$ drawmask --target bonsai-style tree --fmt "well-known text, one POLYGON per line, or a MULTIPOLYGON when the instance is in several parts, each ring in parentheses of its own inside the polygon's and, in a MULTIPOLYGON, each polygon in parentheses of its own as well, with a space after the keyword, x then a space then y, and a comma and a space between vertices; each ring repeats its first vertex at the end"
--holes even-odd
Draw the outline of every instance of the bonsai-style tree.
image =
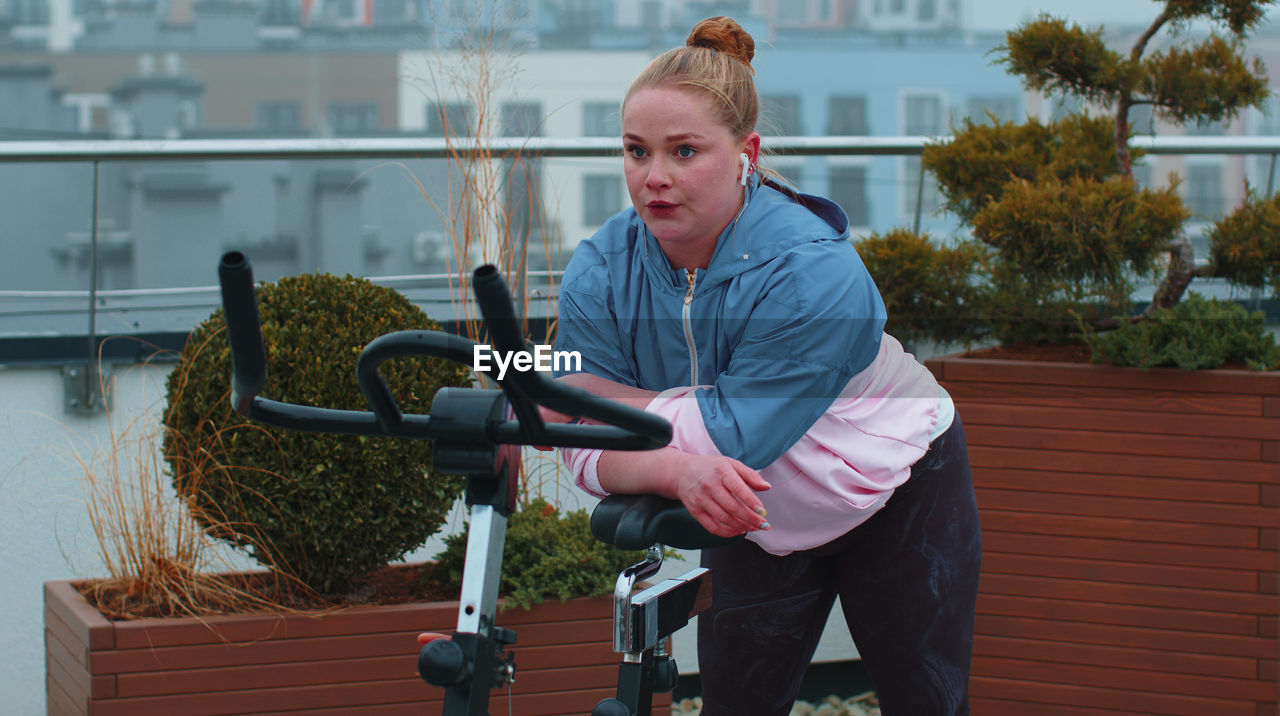
POLYGON ((987 253, 982 283, 986 329, 1000 342, 1064 343, 1079 340, 1082 325, 1087 333, 1150 317, 1177 304, 1195 276, 1219 276, 1247 286, 1277 285, 1280 250, 1280 205, 1273 199, 1250 196, 1243 206, 1213 227, 1211 262, 1197 267, 1182 227, 1191 214, 1178 195, 1176 181, 1161 189, 1142 188, 1133 180, 1132 165, 1142 154, 1129 148, 1131 108, 1149 104, 1154 116, 1175 124, 1215 122, 1235 117, 1246 106, 1260 107, 1269 94, 1262 65, 1243 58, 1242 43, 1272 0, 1166 0, 1158 16, 1125 54, 1106 46, 1100 29, 1088 30, 1045 15, 1008 33, 1000 61, 1029 88, 1051 95, 1072 95, 1109 114, 1080 112, 1051 123, 977 123, 966 120, 949 143, 927 146, 922 165, 936 175, 949 208, 971 227, 974 239, 987 253), (1138 278, 1164 269, 1154 299, 1143 314, 1134 318, 1130 299, 1138 278), (1208 21, 1216 30, 1199 40, 1181 39, 1192 21, 1208 21), (1163 31, 1172 31, 1174 41, 1159 49, 1152 42, 1163 31))

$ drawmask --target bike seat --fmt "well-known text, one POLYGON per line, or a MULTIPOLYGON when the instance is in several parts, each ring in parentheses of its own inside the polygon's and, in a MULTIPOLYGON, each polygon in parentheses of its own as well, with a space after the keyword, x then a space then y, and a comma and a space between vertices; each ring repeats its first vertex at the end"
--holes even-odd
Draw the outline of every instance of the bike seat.
POLYGON ((625 550, 643 550, 655 544, 681 549, 702 549, 727 545, 742 539, 742 535, 727 538, 716 536, 706 531, 692 516, 681 502, 650 494, 636 495, 617 494, 606 497, 598 504, 592 513, 590 522, 593 535, 601 541, 625 550))

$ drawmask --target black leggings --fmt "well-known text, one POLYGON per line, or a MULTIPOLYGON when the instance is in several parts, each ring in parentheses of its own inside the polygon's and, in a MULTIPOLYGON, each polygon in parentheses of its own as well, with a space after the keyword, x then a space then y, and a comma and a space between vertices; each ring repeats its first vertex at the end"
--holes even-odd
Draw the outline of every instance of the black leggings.
POLYGON ((702 565, 713 569, 714 604, 698 618, 698 643, 704 716, 787 715, 791 709, 837 593, 852 637, 874 684, 885 716, 949 716, 969 713, 968 688, 975 607, 981 559, 981 535, 963 428, 957 415, 951 428, 934 440, 926 454, 912 469, 910 478, 877 514, 845 535, 821 547, 780 557, 768 554, 749 541, 702 552, 702 565))

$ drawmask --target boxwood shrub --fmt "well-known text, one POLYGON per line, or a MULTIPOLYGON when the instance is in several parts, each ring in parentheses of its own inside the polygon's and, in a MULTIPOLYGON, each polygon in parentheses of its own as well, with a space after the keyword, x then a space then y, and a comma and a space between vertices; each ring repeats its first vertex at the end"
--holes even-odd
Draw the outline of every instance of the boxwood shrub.
MULTIPOLYGON (((437 474, 432 467, 432 448, 428 441, 305 433, 252 424, 231 410, 229 395, 231 364, 221 308, 191 333, 178 365, 167 380, 164 451, 176 489, 208 532, 250 553, 257 561, 326 595, 340 594, 356 579, 413 550, 438 531, 463 485, 461 477, 437 474)), ((357 278, 312 273, 259 285, 257 292, 263 332, 268 352, 268 379, 262 395, 278 400, 337 409, 368 410, 355 378, 355 360, 368 341, 393 330, 441 328, 397 291, 357 278)), ((468 367, 438 359, 404 358, 384 363, 381 371, 405 412, 427 412, 439 387, 471 385, 468 367)))

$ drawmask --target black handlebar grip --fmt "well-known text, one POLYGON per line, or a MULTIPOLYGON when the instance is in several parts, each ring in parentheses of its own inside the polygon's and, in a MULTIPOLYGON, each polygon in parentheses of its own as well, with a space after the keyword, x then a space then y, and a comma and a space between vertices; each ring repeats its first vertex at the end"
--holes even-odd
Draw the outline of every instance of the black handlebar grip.
POLYGON ((500 271, 494 265, 484 265, 475 270, 473 276, 473 290, 494 348, 499 351, 509 353, 526 350, 509 292, 500 271))
POLYGON ((267 371, 267 355, 262 335, 251 267, 247 257, 241 252, 232 251, 223 255, 218 270, 223 305, 233 362, 232 401, 234 409, 243 414, 252 400, 264 388, 267 371))

